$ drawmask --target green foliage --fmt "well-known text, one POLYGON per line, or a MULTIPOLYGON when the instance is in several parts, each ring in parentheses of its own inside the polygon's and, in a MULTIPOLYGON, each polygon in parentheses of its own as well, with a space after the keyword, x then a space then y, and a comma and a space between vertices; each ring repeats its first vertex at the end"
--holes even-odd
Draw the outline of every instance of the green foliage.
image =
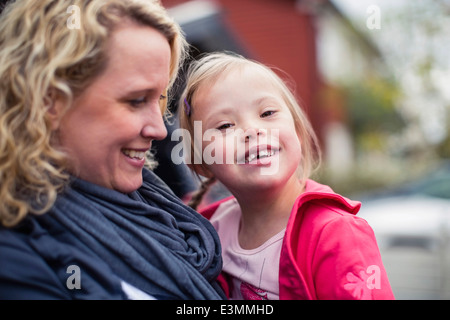
POLYGON ((378 78, 372 77, 365 81, 348 86, 344 89, 346 96, 346 103, 349 120, 349 126, 356 143, 358 149, 373 149, 382 150, 385 143, 387 135, 398 132, 403 128, 405 124, 403 120, 396 110, 396 102, 399 96, 399 91, 394 82, 378 78))

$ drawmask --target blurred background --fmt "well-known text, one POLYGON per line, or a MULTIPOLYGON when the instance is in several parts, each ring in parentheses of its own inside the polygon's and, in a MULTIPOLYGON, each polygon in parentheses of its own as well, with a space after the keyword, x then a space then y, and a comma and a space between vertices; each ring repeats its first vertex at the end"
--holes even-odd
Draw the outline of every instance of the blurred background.
MULTIPOLYGON (((320 140, 323 153, 323 164, 313 179, 329 185, 337 192, 363 203, 359 216, 365 218, 374 230, 396 299, 450 299, 450 59, 448 55, 450 51, 450 0, 444 0, 239 0, 162 0, 163 4, 185 32, 193 58, 204 52, 230 50, 282 70, 278 73, 291 85, 311 121, 320 140)), ((198 186, 185 166, 174 166, 170 159, 170 151, 175 142, 170 142, 170 131, 177 127, 176 119, 167 124, 169 131, 168 138, 155 146, 160 165, 156 171, 180 197, 184 197, 198 186)), ((211 192, 210 198, 223 197, 225 192, 219 188, 211 192)), ((181 76, 179 91, 183 86, 181 76)))

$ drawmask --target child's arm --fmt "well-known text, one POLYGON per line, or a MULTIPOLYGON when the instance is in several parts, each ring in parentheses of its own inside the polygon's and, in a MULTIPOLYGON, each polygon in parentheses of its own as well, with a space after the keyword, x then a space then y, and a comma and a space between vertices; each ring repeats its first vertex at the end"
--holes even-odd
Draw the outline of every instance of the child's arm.
POLYGON ((366 221, 355 216, 345 215, 332 220, 324 226, 319 239, 313 263, 313 271, 316 291, 318 299, 395 299, 392 292, 373 231, 366 221))

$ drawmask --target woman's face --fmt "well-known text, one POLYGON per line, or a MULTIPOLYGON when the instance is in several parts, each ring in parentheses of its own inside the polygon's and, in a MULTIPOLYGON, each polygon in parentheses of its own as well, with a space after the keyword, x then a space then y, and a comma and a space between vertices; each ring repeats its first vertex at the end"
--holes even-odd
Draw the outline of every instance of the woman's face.
POLYGON ((111 35, 107 48, 108 60, 106 68, 85 91, 75 98, 73 105, 60 121, 57 130, 57 140, 62 148, 69 154, 70 171, 73 175, 96 184, 125 193, 132 192, 142 185, 142 171, 145 160, 144 153, 150 149, 152 140, 162 140, 167 134, 159 103, 163 93, 169 82, 170 47, 166 38, 155 29, 129 22, 119 25, 111 35))

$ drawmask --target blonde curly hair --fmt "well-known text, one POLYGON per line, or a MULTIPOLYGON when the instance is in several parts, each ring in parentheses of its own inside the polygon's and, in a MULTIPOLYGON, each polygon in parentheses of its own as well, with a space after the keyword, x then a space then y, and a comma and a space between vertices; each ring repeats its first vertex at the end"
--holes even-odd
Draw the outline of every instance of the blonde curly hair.
MULTIPOLYGON (((168 89, 173 85, 180 65, 185 57, 187 44, 178 24, 171 19, 158 0, 21 0, 12 2, 5 7, 0 17, 0 76, 2 80, 0 84, 0 222, 3 226, 10 227, 17 225, 27 214, 42 214, 50 209, 59 193, 68 182, 66 155, 52 147, 52 132, 49 120, 46 116, 56 94, 67 102, 65 108, 69 108, 74 97, 86 88, 89 84, 105 67, 107 63, 106 41, 115 25, 124 18, 152 27, 160 31, 167 39, 171 48, 170 81, 168 89), (70 8, 78 9, 81 23, 74 28, 69 27, 70 8)), ((162 107, 165 111, 167 102, 162 107)))

